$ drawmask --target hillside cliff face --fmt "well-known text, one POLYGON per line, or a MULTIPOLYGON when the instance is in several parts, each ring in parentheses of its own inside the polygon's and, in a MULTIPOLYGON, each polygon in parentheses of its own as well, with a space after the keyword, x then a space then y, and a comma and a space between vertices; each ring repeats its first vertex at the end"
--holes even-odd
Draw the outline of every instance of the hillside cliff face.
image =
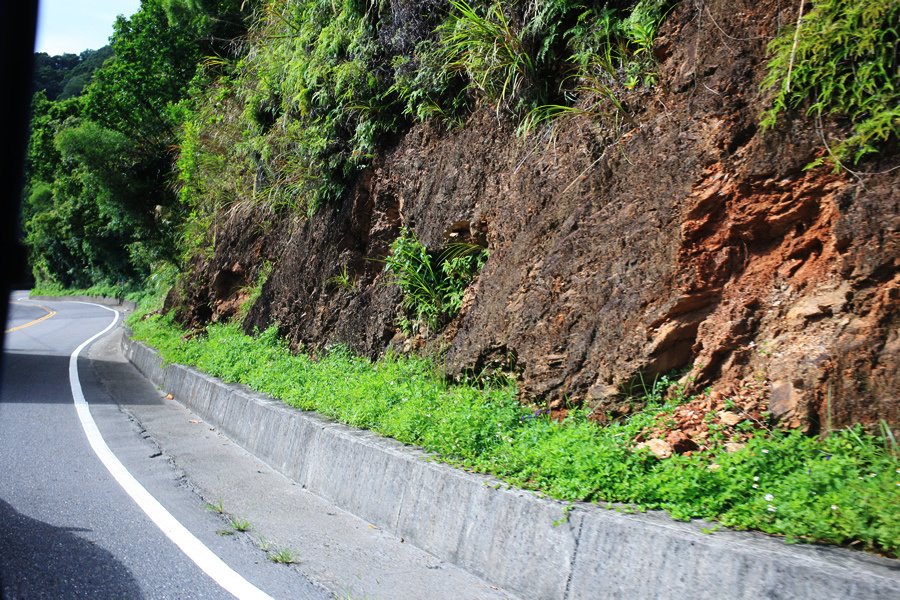
POLYGON ((339 205, 324 208, 309 218, 277 213, 251 202, 217 215, 215 253, 197 258, 177 293, 182 320, 196 324, 233 317, 265 261, 273 269, 244 322, 248 331, 275 323, 295 347, 316 348, 339 342, 374 357, 390 346, 437 350, 449 375, 499 370, 516 375, 523 399, 560 409, 580 403, 594 409, 599 420, 627 411, 621 395, 637 382, 681 368, 691 391, 713 390, 687 407, 706 413, 733 404, 755 415, 767 410, 783 425, 811 431, 854 423, 900 422, 900 336, 898 332, 900 184, 896 147, 859 166, 865 174, 803 168, 825 151, 818 127, 836 131, 841 123, 818 123, 800 112, 786 117, 772 130, 757 127, 768 100, 759 87, 765 73, 766 45, 780 26, 796 18, 796 2, 680 2, 664 22, 654 45, 660 78, 653 90, 628 92, 622 99, 635 115, 625 120, 615 113, 572 116, 522 138, 490 108, 477 109, 460 128, 449 130, 427 123, 414 126, 374 159, 339 205), (467 293, 460 314, 436 335, 406 339, 395 326, 402 298, 379 262, 405 226, 432 250, 460 240, 487 245, 491 255, 467 293), (344 273, 352 285, 336 285, 333 278, 344 273))

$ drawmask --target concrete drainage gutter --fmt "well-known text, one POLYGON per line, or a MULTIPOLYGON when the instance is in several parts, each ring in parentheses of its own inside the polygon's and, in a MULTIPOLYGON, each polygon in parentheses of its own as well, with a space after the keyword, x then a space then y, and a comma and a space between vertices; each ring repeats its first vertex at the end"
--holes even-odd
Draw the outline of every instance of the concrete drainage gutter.
POLYGON ((900 598, 900 562, 842 549, 802 545, 790 546, 766 535, 726 531, 703 535, 700 524, 676 522, 659 513, 625 515, 588 504, 578 505, 560 525, 565 504, 541 498, 529 492, 495 487, 498 481, 430 461, 423 451, 298 410, 241 386, 228 384, 181 365, 165 365, 155 351, 124 336, 123 346, 128 359, 159 388, 167 392, 240 445, 311 492, 425 550, 523 598, 534 599, 763 598, 870 599, 900 598))

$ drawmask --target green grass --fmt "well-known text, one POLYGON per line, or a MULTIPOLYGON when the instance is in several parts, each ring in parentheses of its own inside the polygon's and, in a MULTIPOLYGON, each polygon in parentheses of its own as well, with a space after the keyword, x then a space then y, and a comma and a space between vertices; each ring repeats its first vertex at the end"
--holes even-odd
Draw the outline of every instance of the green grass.
POLYGON ((292 564, 297 562, 295 555, 290 549, 284 548, 268 552, 268 558, 273 562, 281 564, 292 564))
POLYGON ((234 517, 229 520, 229 524, 234 531, 241 532, 248 532, 251 528, 251 523, 246 520, 234 517))
POLYGON ((123 299, 131 299, 140 295, 139 289, 129 285, 97 284, 87 288, 79 289, 66 288, 56 283, 37 283, 31 291, 31 295, 38 296, 50 296, 54 297, 77 296, 84 296, 103 297, 123 299))
POLYGON ((627 503, 637 510, 661 509, 678 519, 705 518, 739 529, 753 529, 785 536, 788 541, 818 541, 852 546, 896 556, 900 547, 900 486, 900 463, 889 441, 857 429, 834 432, 822 441, 796 432, 760 431, 740 450, 731 454, 724 450, 725 438, 710 451, 660 460, 644 449, 634 449, 637 434, 673 410, 683 398, 665 399, 665 378, 646 396, 647 408, 625 420, 601 428, 575 409, 563 423, 552 420, 542 411, 519 404, 514 386, 477 387, 450 384, 427 359, 389 355, 374 363, 337 346, 312 360, 308 355, 293 355, 271 327, 254 338, 243 334, 236 324, 210 326, 204 336, 187 338, 170 316, 138 313, 129 320, 136 338, 158 349, 166 361, 192 365, 226 381, 243 383, 303 410, 312 410, 347 424, 366 429, 427 449, 451 464, 494 475, 512 484, 562 500, 627 503))
POLYGON ((30 295, 37 296, 65 297, 70 296, 85 296, 115 298, 145 305, 146 311, 161 306, 163 298, 174 282, 176 275, 175 266, 161 263, 157 266, 155 271, 141 283, 131 282, 126 282, 115 284, 104 282, 98 283, 86 288, 67 288, 54 281, 38 281, 30 291, 30 295))
POLYGON ((495 102, 498 114, 504 109, 515 112, 514 102, 521 97, 534 78, 535 68, 532 57, 520 33, 511 25, 504 12, 504 7, 496 1, 481 12, 463 0, 450 0, 452 9, 447 19, 440 27, 442 47, 446 66, 450 70, 465 73, 471 87, 485 94, 488 99, 495 102))

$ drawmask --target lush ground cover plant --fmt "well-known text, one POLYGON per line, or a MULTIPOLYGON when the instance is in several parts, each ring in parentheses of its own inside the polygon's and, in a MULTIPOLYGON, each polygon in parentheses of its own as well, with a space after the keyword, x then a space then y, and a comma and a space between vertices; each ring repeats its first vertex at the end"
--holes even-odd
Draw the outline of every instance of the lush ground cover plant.
POLYGON ((55 283, 49 283, 45 282, 37 285, 31 290, 31 296, 38 296, 60 297, 73 296, 85 296, 126 299, 132 300, 141 297, 142 293, 140 289, 126 284, 122 285, 109 284, 105 283, 96 284, 87 288, 80 289, 74 288, 65 288, 55 283))
POLYGON ((520 405, 513 385, 479 387, 449 383, 426 358, 388 355, 375 363, 336 346, 313 357, 291 353, 273 326, 255 337, 244 335, 236 324, 212 324, 203 335, 188 338, 171 316, 143 309, 129 319, 135 338, 156 347, 167 361, 192 365, 227 381, 240 382, 304 410, 312 410, 353 426, 367 428, 436 453, 441 459, 562 500, 624 503, 633 509, 663 509, 678 519, 705 518, 739 529, 754 529, 785 536, 788 541, 818 541, 848 545, 896 556, 900 550, 900 482, 896 444, 889 434, 880 438, 859 428, 832 432, 823 439, 807 437, 797 432, 759 431, 738 451, 726 452, 723 441, 707 451, 661 460, 634 443, 635 436, 675 409, 684 398, 665 391, 671 382, 662 378, 647 393, 645 410, 601 428, 576 409, 563 421, 552 420, 541 408, 520 405))

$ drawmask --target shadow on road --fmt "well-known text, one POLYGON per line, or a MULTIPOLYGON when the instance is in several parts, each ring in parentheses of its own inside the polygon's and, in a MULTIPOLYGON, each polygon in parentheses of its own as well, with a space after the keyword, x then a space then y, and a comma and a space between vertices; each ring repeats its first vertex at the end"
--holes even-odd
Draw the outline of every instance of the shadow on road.
MULTIPOLYGON (((72 404, 73 400, 68 378, 69 356, 42 354, 31 351, 8 350, 4 352, 3 385, 0 389, 0 402, 8 404, 30 403, 35 404, 72 404)), ((122 363, 113 363, 107 364, 103 361, 82 357, 78 360, 82 386, 91 405, 117 404, 103 388, 96 385, 94 373, 99 369, 104 373, 110 373, 109 378, 124 370, 122 363)))
POLYGON ((28 517, 18 512, 7 502, 0 500, 0 596, 5 600, 15 600, 27 598, 45 598, 138 599, 143 597, 140 589, 129 570, 108 551, 79 536, 84 529, 57 527, 28 517))

